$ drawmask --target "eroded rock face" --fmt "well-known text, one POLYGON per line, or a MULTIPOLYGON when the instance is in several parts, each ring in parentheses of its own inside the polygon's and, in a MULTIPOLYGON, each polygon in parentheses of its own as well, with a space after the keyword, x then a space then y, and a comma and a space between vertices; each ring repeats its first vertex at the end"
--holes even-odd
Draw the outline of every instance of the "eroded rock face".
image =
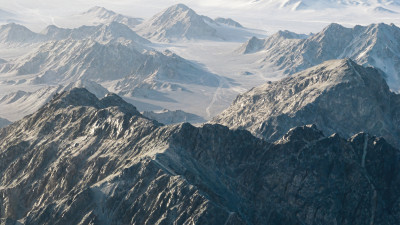
POLYGON ((399 151, 387 144, 385 140, 360 133, 347 140, 335 135, 326 138, 315 126, 305 126, 292 129, 274 144, 268 143, 243 130, 230 130, 225 126, 208 124, 198 128, 186 123, 177 125, 163 126, 154 121, 142 117, 133 106, 126 103, 116 95, 111 94, 100 100, 84 89, 73 89, 60 94, 34 114, 0 130, 0 220, 2 224, 13 224, 17 221, 23 224, 277 224, 371 224, 396 224, 400 222, 400 200, 399 151))
POLYGON ((316 124, 327 136, 337 132, 342 136, 348 138, 359 132, 366 132, 378 136, 382 136, 395 146, 400 147, 400 134, 398 102, 399 95, 390 91, 385 81, 377 70, 360 66, 348 59, 329 61, 277 82, 267 83, 239 96, 229 108, 213 119, 213 123, 219 123, 234 129, 246 129, 258 136, 274 142, 282 137, 287 131, 293 127, 309 124, 316 124))

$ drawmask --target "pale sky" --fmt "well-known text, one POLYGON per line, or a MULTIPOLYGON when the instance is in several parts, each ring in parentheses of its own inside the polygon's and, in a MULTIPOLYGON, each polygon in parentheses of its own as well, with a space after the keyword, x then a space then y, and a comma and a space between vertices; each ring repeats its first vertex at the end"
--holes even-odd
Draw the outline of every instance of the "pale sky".
MULTIPOLYGON (((374 14, 369 11, 357 9, 347 10, 329 10, 321 12, 309 11, 293 12, 288 10, 284 11, 260 6, 251 2, 255 0, 144 0, 70 0, 66 1, 56 0, 0 0, 0 8, 18 14, 25 25, 34 31, 38 31, 51 24, 58 25, 55 23, 61 19, 68 19, 68 16, 83 12, 94 6, 101 6, 119 13, 134 17, 149 18, 158 12, 174 4, 183 3, 195 10, 199 14, 208 16, 212 18, 219 17, 230 17, 248 27, 265 30, 271 33, 281 30, 289 30, 300 33, 318 32, 329 23, 334 22, 340 23, 345 26, 353 26, 357 24, 366 25, 380 22, 400 24, 400 16, 395 14, 374 14)), ((263 4, 270 2, 272 0, 264 0, 263 4)))

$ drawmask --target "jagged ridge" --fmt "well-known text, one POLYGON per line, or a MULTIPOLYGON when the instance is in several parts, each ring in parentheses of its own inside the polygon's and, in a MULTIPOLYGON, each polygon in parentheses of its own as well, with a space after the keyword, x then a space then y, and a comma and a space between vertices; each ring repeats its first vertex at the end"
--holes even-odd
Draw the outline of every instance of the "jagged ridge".
POLYGON ((326 138, 313 125, 293 129, 277 143, 269 144, 254 137, 248 131, 232 131, 220 125, 205 125, 199 128, 186 124, 162 126, 141 116, 134 108, 114 95, 99 100, 84 89, 74 89, 69 92, 61 93, 36 113, 23 119, 0 131, 0 202, 2 210, 0 216, 2 222, 30 224, 90 224, 127 224, 182 224, 186 223, 207 224, 333 224, 335 220, 363 224, 374 222, 378 224, 394 224, 400 222, 399 205, 399 153, 382 139, 359 133, 347 141, 336 135, 326 138))

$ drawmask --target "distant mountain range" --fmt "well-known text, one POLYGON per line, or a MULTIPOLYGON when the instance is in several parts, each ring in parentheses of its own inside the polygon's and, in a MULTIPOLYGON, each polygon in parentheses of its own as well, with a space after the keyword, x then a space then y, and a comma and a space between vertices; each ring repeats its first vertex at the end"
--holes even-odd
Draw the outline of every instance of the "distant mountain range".
POLYGON ((48 26, 40 33, 36 33, 21 25, 13 23, 0 26, 0 43, 28 44, 33 43, 38 43, 52 41, 69 39, 74 40, 79 40, 90 39, 102 43, 121 38, 143 44, 147 44, 151 42, 141 37, 125 25, 115 22, 110 22, 112 23, 95 26, 83 26, 78 28, 72 29, 60 28, 53 25, 48 26))
POLYGON ((88 79, 98 81, 107 81, 123 79, 115 88, 120 91, 133 93, 136 88, 157 89, 165 83, 175 83, 177 85, 180 83, 191 83, 214 86, 218 86, 218 80, 215 75, 205 71, 196 65, 168 51, 162 53, 130 41, 120 41, 116 40, 103 44, 91 39, 79 40, 74 40, 68 39, 59 41, 46 43, 28 55, 2 65, 0 69, 3 73, 14 73, 18 76, 31 74, 35 75, 32 79, 27 81, 34 84, 55 84, 75 81, 81 79, 88 79))
POLYGON ((317 0, 269 0, 257 0, 255 1, 248 2, 249 4, 253 4, 259 7, 280 8, 294 10, 321 10, 335 8, 357 7, 360 8, 371 9, 374 11, 379 11, 381 10, 387 12, 391 11, 394 13, 399 13, 389 9, 395 7, 400 10, 400 1, 396 0, 317 0))
MULTIPOLYGON (((84 26, 73 29, 67 29, 50 26, 40 33, 33 32, 21 25, 15 24, 9 24, 0 27, 0 41, 6 46, 19 48, 28 46, 31 50, 25 55, 0 62, 0 73, 9 75, 1 84, 51 86, 40 90, 46 92, 46 97, 29 93, 29 101, 36 103, 24 105, 25 101, 19 101, 14 104, 3 102, 1 108, 8 109, 13 108, 19 112, 13 113, 6 109, 9 114, 5 115, 5 110, 1 115, 14 120, 33 111, 46 102, 57 90, 58 85, 65 86, 80 80, 89 80, 99 83, 108 81, 107 88, 127 97, 135 97, 165 102, 172 102, 176 100, 166 96, 170 93, 188 93, 192 95, 195 90, 191 90, 191 86, 202 86, 211 89, 217 89, 219 85, 219 76, 209 72, 200 66, 167 50, 160 52, 149 46, 150 42, 139 36, 127 26, 116 22, 108 24, 93 26, 84 26), (32 100, 36 97, 43 99, 32 100)), ((160 106, 152 107, 145 106, 143 110, 151 110, 160 109, 160 106)), ((199 121, 197 117, 189 116, 194 121, 199 121)), ((204 96, 204 93, 197 93, 204 96)))
POLYGON ((349 58, 360 64, 368 66, 373 66, 381 70, 390 87, 396 91, 400 90, 400 28, 393 24, 374 24, 367 26, 356 26, 352 28, 347 28, 337 24, 331 24, 320 32, 309 36, 299 35, 289 32, 279 32, 271 36, 264 40, 253 38, 241 47, 238 52, 246 54, 251 53, 260 52, 260 63, 268 66, 272 65, 287 74, 292 74, 323 62, 327 60, 349 58))

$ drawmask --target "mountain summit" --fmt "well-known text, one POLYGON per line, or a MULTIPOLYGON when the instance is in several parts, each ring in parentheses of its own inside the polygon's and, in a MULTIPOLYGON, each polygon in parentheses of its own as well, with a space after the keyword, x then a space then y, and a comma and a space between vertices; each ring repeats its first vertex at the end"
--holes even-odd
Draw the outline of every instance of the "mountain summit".
POLYGON ((142 34, 142 36, 160 41, 175 41, 181 39, 218 39, 217 32, 215 29, 205 22, 204 18, 188 7, 183 4, 178 4, 173 6, 172 6, 161 12, 157 14, 152 18, 144 22, 140 25, 136 29, 139 34, 142 34))
POLYGON ((259 136, 271 141, 275 141, 282 137, 292 127, 315 123, 327 136, 337 132, 344 137, 349 137, 359 132, 365 132, 384 137, 395 146, 400 146, 400 95, 391 92, 379 71, 372 68, 365 68, 358 65, 349 59, 328 61, 279 81, 267 83, 239 96, 229 108, 213 119, 213 122, 223 124, 235 129, 239 128, 246 129, 259 136))
POLYGON ((96 6, 91 8, 87 11, 81 14, 82 17, 90 22, 94 25, 107 24, 107 23, 116 22, 123 24, 131 28, 133 28, 139 24, 142 23, 143 20, 139 18, 134 18, 122 15, 115 12, 99 6, 96 6))
POLYGON ((31 43, 40 40, 40 36, 27 28, 21 25, 13 23, 11 23, 4 25, 0 26, 0 43, 31 43))

